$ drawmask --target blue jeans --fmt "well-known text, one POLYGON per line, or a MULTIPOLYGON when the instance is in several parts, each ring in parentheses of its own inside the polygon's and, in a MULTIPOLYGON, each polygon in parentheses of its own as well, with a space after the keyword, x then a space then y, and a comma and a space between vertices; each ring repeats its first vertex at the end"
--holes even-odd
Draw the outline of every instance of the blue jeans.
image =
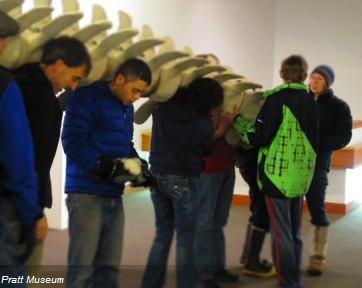
POLYGON ((198 200, 198 209, 197 224, 195 246, 195 263, 197 266, 198 276, 199 280, 214 278, 214 272, 218 269, 224 268, 226 260, 225 245, 225 239, 223 231, 224 226, 226 226, 232 201, 235 179, 235 174, 234 169, 227 172, 202 174, 200 178, 200 190, 197 196, 198 200))
POLYGON ((24 277, 23 283, 7 283, 6 278, 0 286, 6 288, 14 287, 18 288, 26 288, 26 275, 24 267, 25 266, 19 265, 17 258, 19 251, 19 246, 17 243, 18 241, 13 228, 13 223, 16 227, 18 224, 15 219, 14 211, 10 199, 6 199, 1 197, 0 202, 1 207, 0 208, 0 281, 4 275, 5 276, 16 278, 20 276, 24 277))
POLYGON ((316 226, 329 226, 329 222, 327 217, 325 203, 326 190, 328 185, 328 170, 318 167, 316 167, 312 181, 309 190, 306 195, 306 199, 311 217, 311 223, 316 226))
POLYGON ((300 277, 300 271, 302 247, 301 225, 303 201, 303 197, 288 199, 265 196, 267 206, 271 221, 271 228, 273 260, 278 272, 278 281, 281 288, 301 288, 300 277))
POLYGON ((198 177, 190 177, 166 174, 152 173, 154 178, 155 184, 151 189, 151 197, 154 207, 156 222, 156 234, 149 256, 141 287, 146 288, 159 288, 164 287, 165 283, 167 261, 175 229, 176 230, 177 240, 177 251, 176 255, 177 275, 177 288, 191 288, 196 287, 196 278, 193 259, 194 236, 196 221, 197 207, 198 177))
POLYGON ((70 240, 68 254, 67 288, 99 287, 106 288, 119 288, 119 274, 123 242, 124 216, 122 197, 107 197, 84 194, 73 193, 68 195, 66 200, 69 216, 69 234, 70 240))

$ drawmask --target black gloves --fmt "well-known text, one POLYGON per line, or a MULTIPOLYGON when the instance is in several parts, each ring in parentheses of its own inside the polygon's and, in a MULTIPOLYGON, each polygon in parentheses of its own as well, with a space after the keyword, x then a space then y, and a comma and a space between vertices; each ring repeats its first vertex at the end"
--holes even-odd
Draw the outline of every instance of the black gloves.
POLYGON ((141 173, 135 180, 131 181, 133 187, 148 187, 153 185, 153 179, 151 174, 148 168, 148 164, 145 160, 140 158, 141 162, 141 173))
POLYGON ((22 246, 22 253, 18 256, 18 260, 20 264, 24 264, 26 261, 31 255, 34 249, 36 244, 35 231, 35 226, 36 222, 29 224, 25 224, 23 222, 20 226, 20 232, 19 237, 18 244, 22 246))
POLYGON ((139 158, 118 158, 112 159, 108 157, 102 156, 99 162, 99 166, 98 170, 93 175, 106 181, 107 180, 119 184, 123 184, 126 182, 134 180, 141 174, 141 162, 139 158))

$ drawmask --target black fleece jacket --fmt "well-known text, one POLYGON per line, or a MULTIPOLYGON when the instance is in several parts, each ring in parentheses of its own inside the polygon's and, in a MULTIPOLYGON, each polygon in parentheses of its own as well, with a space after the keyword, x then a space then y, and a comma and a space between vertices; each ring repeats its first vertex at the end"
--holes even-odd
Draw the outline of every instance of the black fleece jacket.
POLYGON ((32 134, 35 153, 36 171, 38 175, 39 183, 39 199, 41 207, 51 207, 52 199, 50 177, 50 171, 59 140, 62 117, 62 112, 59 106, 58 100, 55 95, 52 84, 46 76, 38 63, 34 63, 25 65, 14 71, 15 78, 21 90, 24 97, 24 102, 32 134))
POLYGON ((346 102, 334 95, 333 91, 330 88, 327 92, 319 96, 317 100, 320 115, 319 138, 319 146, 317 154, 317 158, 316 167, 329 170, 331 162, 331 158, 333 151, 340 149, 348 144, 352 136, 352 118, 350 108, 346 102))
POLYGON ((153 112, 153 116, 152 139, 150 157, 151 170, 158 173, 165 174, 173 174, 183 176, 199 176, 203 168, 203 158, 212 152, 214 127, 210 118, 199 115, 192 107, 187 104, 178 102, 173 98, 167 102, 158 104, 153 112))

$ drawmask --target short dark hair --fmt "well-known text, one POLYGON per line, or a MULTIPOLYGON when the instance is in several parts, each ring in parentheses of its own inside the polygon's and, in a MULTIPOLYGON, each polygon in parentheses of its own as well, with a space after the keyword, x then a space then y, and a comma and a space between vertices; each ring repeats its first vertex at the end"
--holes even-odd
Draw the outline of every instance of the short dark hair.
POLYGON ((43 49, 43 53, 40 62, 47 65, 55 63, 58 60, 63 60, 65 64, 71 67, 78 67, 84 65, 86 66, 86 73, 88 74, 91 69, 91 59, 86 47, 82 42, 75 38, 66 36, 61 37, 50 40, 44 45, 43 49))
POLYGON ((223 89, 220 84, 216 81, 210 78, 196 78, 187 88, 187 97, 191 106, 200 114, 204 116, 210 116, 212 110, 218 107, 223 104, 224 96, 223 89))
POLYGON ((281 68, 281 74, 284 81, 298 82, 303 83, 307 75, 308 66, 307 62, 303 56, 299 55, 292 55, 282 61, 281 68))
POLYGON ((143 61, 139 59, 135 58, 131 58, 120 65, 118 69, 116 71, 114 75, 114 79, 115 78, 120 74, 127 78, 132 78, 139 79, 144 81, 149 85, 151 84, 152 78, 152 73, 148 65, 143 61))

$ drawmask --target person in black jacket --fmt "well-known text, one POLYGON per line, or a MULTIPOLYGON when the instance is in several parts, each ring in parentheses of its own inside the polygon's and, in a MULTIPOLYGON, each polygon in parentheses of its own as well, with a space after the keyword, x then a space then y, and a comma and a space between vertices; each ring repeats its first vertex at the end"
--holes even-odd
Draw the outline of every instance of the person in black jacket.
POLYGON ((159 103, 153 111, 152 139, 150 156, 151 172, 154 178, 154 186, 151 186, 151 198, 154 206, 156 221, 156 235, 149 256, 141 287, 146 288, 158 288, 165 287, 166 270, 168 257, 175 230, 177 235, 177 288, 193 288, 197 286, 196 272, 194 262, 194 245, 197 214, 197 195, 200 188, 199 178, 204 166, 202 158, 212 153, 214 129, 211 114, 212 110, 222 104, 223 98, 223 89, 215 80, 207 78, 200 78, 195 80, 186 88, 180 88, 170 100, 164 103, 159 103))
POLYGON ((325 198, 328 181, 327 175, 329 171, 331 163, 331 158, 333 151, 340 149, 348 144, 352 135, 352 118, 350 109, 347 103, 335 96, 333 92, 330 88, 334 81, 335 75, 333 69, 327 65, 319 65, 311 73, 309 85, 310 92, 318 103, 320 115, 319 140, 319 145, 314 176, 308 193, 306 194, 306 198, 310 213, 313 230, 313 243, 309 266, 307 271, 311 275, 321 275, 324 269, 327 245, 329 220, 328 222, 325 207, 325 198))
POLYGON ((266 99, 257 117, 255 124, 250 123, 240 115, 234 121, 234 127, 240 134, 242 140, 259 148, 258 161, 258 185, 260 190, 265 196, 266 203, 271 222, 272 247, 274 264, 277 270, 278 282, 278 287, 289 288, 301 288, 300 271, 302 246, 301 225, 303 197, 308 190, 313 176, 318 145, 318 124, 319 120, 317 104, 307 90, 307 86, 303 84, 307 76, 307 64, 304 58, 298 55, 292 55, 282 62, 280 74, 285 83, 263 94, 266 99))
MULTIPOLYGON (((49 41, 44 45, 43 52, 40 63, 34 63, 26 64, 14 71, 15 77, 24 97, 24 101, 33 139, 35 153, 36 171, 38 175, 39 188, 38 192, 40 204, 44 211, 44 207, 50 208, 52 204, 52 198, 50 176, 50 171, 59 141, 62 118, 62 111, 59 105, 56 94, 60 92, 65 88, 72 90, 76 89, 79 82, 87 75, 91 68, 91 64, 90 57, 83 43, 74 38, 64 36, 49 41)), ((46 237, 48 229, 47 219, 43 213, 43 217, 39 219, 36 226, 37 246, 33 254, 27 263, 31 273, 38 273, 41 262, 43 247, 43 242, 46 237)))

